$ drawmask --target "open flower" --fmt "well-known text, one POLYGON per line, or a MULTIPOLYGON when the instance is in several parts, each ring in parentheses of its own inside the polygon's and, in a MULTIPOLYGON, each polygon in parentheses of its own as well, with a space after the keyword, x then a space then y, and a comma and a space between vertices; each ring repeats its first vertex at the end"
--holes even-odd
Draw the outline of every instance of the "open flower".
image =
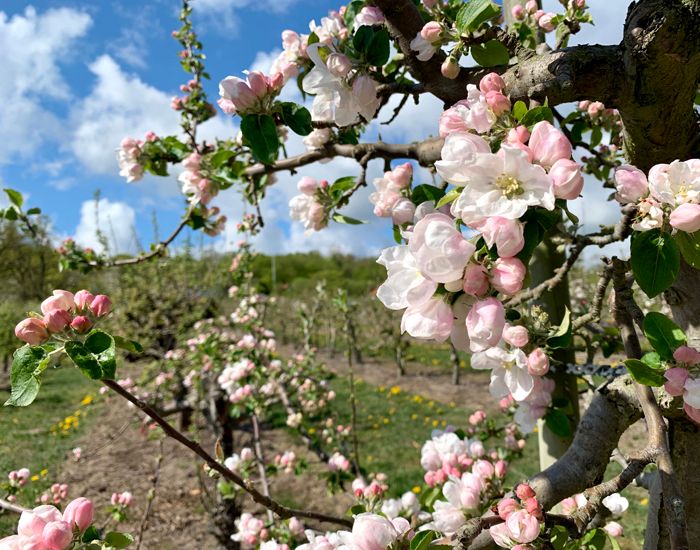
POLYGON ((534 378, 528 371, 527 357, 523 351, 518 348, 510 352, 497 346, 481 352, 475 353, 472 357, 471 366, 475 369, 491 369, 490 393, 495 397, 499 398, 511 395, 517 401, 524 401, 534 389, 534 378))

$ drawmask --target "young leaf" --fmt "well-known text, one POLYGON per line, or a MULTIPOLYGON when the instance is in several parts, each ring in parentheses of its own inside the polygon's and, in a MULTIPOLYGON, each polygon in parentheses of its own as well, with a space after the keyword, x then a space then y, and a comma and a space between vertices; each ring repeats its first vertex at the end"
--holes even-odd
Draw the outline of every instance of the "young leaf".
POLYGON ((500 41, 494 39, 482 44, 474 44, 470 50, 475 61, 482 67, 492 67, 500 65, 507 65, 510 59, 510 55, 506 47, 500 42, 500 41))
POLYGON ((126 548, 131 545, 134 541, 133 537, 129 534, 125 533, 114 532, 110 532, 105 535, 104 541, 110 546, 117 549, 122 549, 126 548))
POLYGON ((571 346, 573 342, 571 319, 571 315, 570 310, 566 307, 564 316, 560 325, 556 331, 547 339, 547 345, 551 348, 563 348, 571 346))
POLYGON ((11 393, 10 397, 5 404, 5 406, 27 406, 34 401, 40 388, 40 381, 37 373, 41 371, 42 362, 49 360, 45 350, 38 346, 31 346, 25 345, 14 352, 10 378, 11 386, 11 393))
POLYGON ((530 130, 537 123, 544 120, 551 122, 553 121, 553 114, 550 108, 546 106, 538 106, 528 111, 523 117, 520 122, 530 130))
POLYGON ((514 104, 512 111, 513 114, 518 121, 521 121, 522 119, 528 111, 526 104, 523 101, 519 100, 514 104))
POLYGON ((432 541, 439 535, 435 531, 427 530, 425 531, 419 531, 413 538, 410 543, 410 550, 426 550, 432 541))
POLYGON ((353 39, 353 46, 357 52, 361 54, 365 54, 368 52, 370 44, 374 36, 374 32, 371 26, 362 25, 355 32, 353 39))
POLYGON ((110 335, 98 330, 93 330, 88 336, 84 343, 77 341, 68 341, 65 346, 66 352, 78 368, 90 379, 113 379, 116 372, 116 347, 114 338, 110 335))
POLYGON ((640 360, 634 359, 627 359, 624 362, 631 377, 640 384, 655 387, 661 386, 667 381, 660 371, 652 368, 640 360))
POLYGON ((12 204, 19 208, 23 206, 24 199, 21 193, 13 189, 9 188, 5 188, 4 191, 12 204))
POLYGON ((284 102, 281 104, 282 110, 281 114, 284 124, 287 126, 295 133, 299 135, 305 136, 311 133, 313 129, 311 122, 311 116, 309 112, 305 107, 292 102, 284 102))
POLYGON ((370 42, 366 53, 367 61, 370 65, 381 67, 388 61, 390 54, 390 40, 388 32, 385 27, 382 26, 382 28, 375 32, 370 42))
POLYGON ((439 208, 454 201, 459 197, 461 193, 461 189, 455 188, 447 192, 436 204, 436 208, 439 208))
POLYGON ((501 11, 501 7, 488 0, 470 0, 463 5, 457 14, 455 24, 460 33, 467 34, 479 28, 481 24, 499 15, 501 11))
POLYGON ((682 329, 666 316, 657 312, 650 312, 645 316, 643 324, 644 333, 651 345, 661 358, 667 360, 671 359, 675 350, 679 347, 687 344, 687 339, 682 329))
POLYGON ((421 184, 413 189, 411 199, 414 204, 418 205, 427 201, 431 201, 438 202, 445 194, 444 190, 429 184, 421 184))
POLYGON ((631 265, 635 281, 646 294, 651 298, 655 297, 668 288, 675 280, 680 268, 680 253, 678 247, 670 234, 664 233, 657 229, 633 234, 631 245, 631 265))
POLYGON ((265 164, 271 164, 276 158, 279 146, 279 139, 276 126, 271 116, 262 114, 249 114, 242 117, 240 128, 245 140, 250 147, 255 157, 261 162, 265 164))
POLYGON ((333 221, 346 224, 357 225, 366 223, 366 222, 350 217, 344 215, 339 213, 332 214, 333 221))

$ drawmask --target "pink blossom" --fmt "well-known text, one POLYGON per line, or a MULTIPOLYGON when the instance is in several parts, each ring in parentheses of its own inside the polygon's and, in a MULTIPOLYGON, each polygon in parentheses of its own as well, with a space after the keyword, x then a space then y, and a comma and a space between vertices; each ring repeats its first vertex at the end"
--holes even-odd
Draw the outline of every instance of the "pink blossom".
POLYGON ((530 139, 530 133, 526 126, 519 125, 519 126, 510 129, 508 133, 506 138, 506 142, 510 144, 519 143, 524 144, 530 139))
POLYGON ((318 182, 313 178, 305 176, 297 183, 297 188, 302 194, 312 196, 318 188, 318 182))
POLYGON ((450 336, 454 320, 452 310, 449 304, 436 296, 418 305, 408 307, 402 316, 401 327, 402 332, 406 332, 415 338, 422 339, 429 339, 441 342, 445 341, 450 336))
POLYGON ((420 32, 420 36, 429 42, 433 43, 440 39, 440 35, 442 31, 441 25, 436 21, 428 21, 422 28, 420 32))
POLYGON ((509 99, 499 91, 494 91, 487 92, 485 96, 487 104, 495 115, 499 116, 511 110, 511 104, 509 99))
POLYGON ((48 550, 65 550, 70 547, 73 536, 71 525, 64 521, 52 521, 54 522, 47 523, 42 534, 42 541, 48 550))
POLYGON ((460 67, 458 62, 453 56, 448 56, 443 62, 441 66, 441 73, 445 78, 450 79, 454 79, 458 76, 460 71, 460 67))
POLYGON ((528 355, 528 372, 534 376, 544 376, 549 370, 549 360, 545 352, 540 348, 536 348, 528 355))
POLYGON ((348 57, 342 54, 336 53, 331 53, 327 59, 326 62, 328 69, 333 75, 341 78, 347 76, 352 68, 352 63, 348 57))
POLYGON ((516 20, 522 20, 524 17, 524 9, 522 5, 520 4, 516 4, 516 5, 512 7, 511 12, 512 17, 516 20))
POLYGON ((533 14, 537 11, 538 7, 538 5, 537 0, 527 0, 526 5, 525 3, 525 8, 528 13, 533 14))
POLYGON ((100 294, 100 295, 95 296, 90 306, 93 313, 98 317, 102 317, 106 315, 111 311, 112 303, 108 296, 100 294))
POLYGON ((486 75, 480 80, 479 84, 479 88, 482 93, 487 94, 494 91, 501 93, 505 87, 505 83, 500 75, 494 72, 491 72, 486 75))
POLYGON ((691 233, 700 230, 700 204, 688 203, 684 203, 676 207, 670 214, 670 223, 673 228, 689 233, 691 233))
POLYGON ((372 6, 364 6, 354 19, 357 26, 365 25, 370 26, 378 25, 383 23, 385 19, 383 14, 379 8, 372 6))
POLYGON ((539 536, 540 528, 540 524, 538 519, 524 510, 520 510, 512 513, 504 523, 491 527, 490 532, 495 541, 500 547, 511 548, 514 543, 526 543, 531 542, 539 536))
POLYGON ((521 290, 527 270, 524 264, 517 258, 514 257, 510 258, 498 258, 494 264, 491 273, 491 284, 497 290, 507 295, 513 295, 521 290))
POLYGON ((88 317, 84 316, 77 316, 70 322, 70 327, 78 333, 81 334, 87 333, 92 327, 92 321, 88 317))
POLYGON ((61 513, 53 506, 47 505, 43 505, 34 508, 33 510, 24 512, 21 514, 17 528, 18 536, 26 538, 37 537, 41 537, 47 524, 54 522, 62 521, 61 513))
POLYGON ((537 495, 536 494, 532 487, 526 483, 521 483, 516 487, 515 492, 516 496, 521 500, 525 500, 533 498, 537 495))
POLYGON ((572 148, 571 144, 562 131, 556 128, 547 121, 540 121, 534 127, 531 134, 529 142, 529 146, 533 153, 535 161, 547 169, 551 168, 559 159, 570 159, 572 152, 572 148))
POLYGON ((591 102, 587 107, 587 112, 590 117, 594 119, 601 113, 605 110, 605 105, 601 102, 597 101, 595 102, 591 102))
POLYGON ((416 207, 410 199, 401 196, 394 204, 391 210, 391 215, 393 224, 400 225, 407 223, 412 222, 414 217, 416 207))
POLYGON ((74 298, 75 305, 77 310, 82 310, 88 308, 94 299, 94 295, 88 291, 83 289, 75 293, 74 298))
POLYGON ((439 213, 433 213, 424 217, 415 225, 408 245, 423 275, 438 283, 446 283, 461 278, 465 268, 475 250, 475 246, 464 237, 455 227, 453 219, 449 216, 439 213))
POLYGON ((510 515, 520 509, 518 502, 512 498, 505 498, 498 502, 497 509, 498 514, 504 521, 507 520, 510 515))
POLYGON ((467 329, 470 341, 470 347, 471 351, 478 352, 497 345, 501 338, 505 324, 505 311, 502 303, 497 298, 489 297, 484 300, 476 302, 472 307, 467 316, 466 321, 467 329))
POLYGON ((53 295, 42 302, 41 307, 42 314, 46 314, 50 311, 58 309, 69 311, 73 310, 75 307, 74 295, 68 291, 62 290, 54 290, 53 295))
POLYGON ((672 396, 679 396, 683 395, 684 387, 689 375, 688 371, 685 368, 675 367, 667 370, 664 375, 667 381, 664 385, 664 388, 667 393, 672 396))
POLYGON ((522 348, 528 343, 529 337, 528 330, 524 326, 516 325, 506 325, 506 326, 503 332, 503 339, 509 344, 516 347, 522 348))
POLYGON ((539 27, 543 29, 546 32, 550 32, 554 30, 554 24, 552 23, 552 19, 556 15, 553 13, 545 13, 538 19, 538 23, 539 27))
POLYGON ((648 194, 649 186, 646 176, 642 171, 631 165, 622 165, 615 170, 614 178, 617 192, 614 198, 622 204, 633 203, 637 201, 648 194))
POLYGON ((440 123, 440 135, 446 138, 441 151, 441 159, 434 164, 439 175, 447 181, 455 185, 462 186, 470 182, 472 169, 479 155, 490 153, 490 147, 484 139, 469 132, 463 131, 464 126, 461 122, 453 127, 452 122, 448 120, 448 114, 450 110, 443 112, 440 123), (450 127, 443 127, 444 122, 450 127))
POLYGON ((71 322, 71 315, 68 311, 56 309, 50 311, 44 315, 44 321, 48 330, 51 332, 55 333, 63 331, 71 322))
POLYGON ((46 324, 43 320, 35 318, 26 318, 16 325, 15 330, 16 337, 24 342, 33 346, 41 344, 48 340, 49 336, 46 324))
POLYGON ((519 220, 509 219, 497 216, 493 216, 471 223, 471 227, 481 232, 484 239, 488 247, 496 246, 499 257, 513 257, 523 249, 525 243, 523 231, 525 226, 519 220))
POLYGON ((401 534, 393 523, 385 517, 370 513, 361 513, 355 517, 352 528, 352 532, 339 532, 341 539, 346 545, 354 550, 385 550, 398 539, 401 534))
POLYGON ((489 287, 489 283, 485 268, 482 264, 469 263, 465 269, 463 281, 463 290, 468 294, 476 296, 481 296, 485 294, 489 287))
POLYGON ((676 361, 690 365, 694 365, 700 362, 700 352, 694 348, 687 346, 681 346, 674 351, 673 356, 676 361))
POLYGON ((618 522, 614 521, 609 521, 611 522, 606 523, 603 529, 609 536, 616 538, 622 536, 624 531, 623 527, 618 522))
POLYGON ((553 181, 555 197, 567 200, 573 200, 579 197, 583 188, 584 182, 583 176, 581 172, 581 166, 576 162, 572 160, 563 158, 556 161, 550 169, 549 174, 553 181))

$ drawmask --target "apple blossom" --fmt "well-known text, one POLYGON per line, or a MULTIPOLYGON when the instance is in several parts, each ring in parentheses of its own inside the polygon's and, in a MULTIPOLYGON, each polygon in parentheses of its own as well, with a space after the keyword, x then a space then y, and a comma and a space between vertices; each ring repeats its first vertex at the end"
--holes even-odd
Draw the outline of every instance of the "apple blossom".
POLYGON ((544 376, 549 370, 549 360, 545 352, 540 348, 536 348, 531 351, 527 358, 528 370, 529 373, 534 376, 544 376))
POLYGON ((51 297, 44 300, 41 305, 41 312, 45 315, 50 311, 58 309, 69 311, 75 309, 74 295, 70 292, 63 290, 54 290, 51 297))
POLYGON ((614 493, 602 499, 603 505, 615 516, 619 516, 623 514, 629 507, 629 503, 627 499, 618 493, 614 493))
POLYGON ((522 289, 523 283, 527 270, 523 262, 514 256, 509 258, 498 258, 494 263, 490 273, 490 280, 493 288, 507 295, 512 295, 518 292, 522 289))
POLYGON ((481 137, 468 132, 459 131, 446 134, 446 138, 441 151, 441 159, 435 163, 436 170, 441 177, 454 185, 463 186, 471 181, 470 171, 480 154, 490 154, 490 148, 487 142, 481 137))
POLYGON ((526 327, 518 325, 506 325, 503 332, 503 340, 512 346, 522 348, 528 343, 529 337, 528 331, 526 327))
POLYGON ((482 296, 489 290, 489 283, 486 270, 482 264, 469 263, 465 270, 463 280, 463 290, 468 294, 475 296, 482 296))
POLYGON ((401 331, 406 332, 415 338, 434 340, 441 342, 450 337, 453 324, 453 314, 450 305, 438 297, 434 297, 418 305, 410 305, 404 312, 401 322, 401 331))
POLYGON ((383 14, 379 8, 372 6, 364 6, 355 17, 355 23, 356 27, 364 25, 372 26, 382 24, 385 19, 383 14))
POLYGON ((35 318, 27 318, 16 325, 15 330, 16 337, 26 343, 33 346, 40 345, 50 338, 45 321, 35 318))
POLYGON ((651 197, 662 203, 675 207, 688 202, 695 203, 700 202, 700 162, 696 158, 686 161, 675 160, 670 164, 659 164, 652 167, 649 172, 648 178, 651 197))
POLYGON ((70 547, 73 537, 72 528, 70 524, 64 521, 52 521, 54 522, 47 523, 42 534, 42 541, 47 550, 65 550, 70 547))
POLYGON ((690 233, 700 230, 700 204, 690 203, 679 204, 671 213, 669 220, 672 227, 676 229, 690 233))
MULTIPOLYGON (((394 523, 388 519, 379 515, 370 513, 362 513, 355 516, 351 532, 343 531, 337 533, 343 543, 351 550, 384 550, 401 537, 403 533, 397 529, 397 524, 402 530, 406 527, 399 522, 394 523)), ((394 521, 400 520, 404 518, 397 518, 394 521)))
POLYGON ((71 314, 65 310, 56 309, 48 312, 44 316, 44 321, 47 329, 51 332, 55 333, 63 331, 71 322, 71 314))
POLYGON ((552 166, 548 174, 552 178, 555 197, 567 200, 573 200, 579 197, 583 188, 584 181, 580 165, 575 161, 568 159, 558 159, 552 166))
POLYGON ((563 132, 555 127, 547 121, 540 121, 534 126, 529 139, 529 146, 533 153, 535 161, 547 169, 550 169, 559 159, 571 159, 572 149, 571 144, 563 132))
POLYGON ((509 99, 499 91, 494 90, 485 94, 486 102, 493 113, 497 116, 499 116, 511 110, 511 104, 509 99))
POLYGON ((106 315, 111 311, 112 303, 108 296, 100 294, 100 295, 95 296, 91 303, 90 308, 94 314, 98 317, 102 317, 106 315))
POLYGON ((505 548, 512 548, 515 543, 528 543, 533 541, 539 536, 540 530, 540 522, 536 517, 525 510, 520 510, 512 513, 504 523, 498 524, 489 528, 489 530, 496 544, 505 548))
POLYGON ((475 302, 466 318, 466 324, 470 342, 470 349, 474 352, 480 352, 497 345, 501 338, 505 324, 505 311, 502 303, 497 299, 493 297, 489 297, 484 300, 475 302))
POLYGON ((538 26, 546 32, 552 32, 555 28, 551 18, 555 17, 555 13, 546 13, 538 18, 538 26))
POLYGON ((509 219, 519 219, 530 206, 540 206, 548 210, 554 210, 553 184, 551 180, 540 166, 529 163, 525 153, 515 148, 503 146, 498 154, 479 154, 469 168, 468 180, 469 184, 452 204, 451 211, 455 217, 459 217, 468 224, 486 217, 497 216, 509 219))
POLYGON ((623 527, 619 523, 614 521, 610 521, 603 526, 603 530, 610 536, 616 538, 622 536, 624 531, 623 527))
POLYGON ((69 326, 78 333, 81 334, 87 333, 92 327, 93 323, 87 316, 80 315, 73 318, 69 326))
POLYGON ((426 40, 420 31, 410 42, 410 49, 417 52, 416 58, 421 61, 429 61, 437 51, 437 47, 433 45, 432 41, 427 39, 426 40))
POLYGON ((637 216, 636 221, 632 224, 632 228, 636 231, 647 231, 653 229, 661 228, 663 226, 664 218, 664 212, 660 203, 650 197, 642 199, 637 208, 637 216))
POLYGON ((479 83, 479 87, 480 91, 484 94, 494 91, 498 92, 502 92, 505 87, 505 83, 501 76, 498 73, 492 72, 486 75, 481 79, 479 83))
POLYGON ((461 100, 456 103, 446 110, 441 117, 440 124, 440 134, 443 138, 450 133, 456 131, 466 132, 470 130, 474 130, 479 133, 483 133, 488 132, 496 121, 497 117, 489 107, 485 95, 475 86, 470 83, 467 87, 467 99, 461 100))
POLYGON ((458 61, 453 56, 448 56, 443 62, 441 66, 441 73, 445 78, 450 79, 456 79, 460 71, 460 67, 458 61))
POLYGON ((392 222, 396 225, 401 225, 412 222, 413 220, 416 208, 413 202, 409 199, 405 197, 401 197, 393 204, 391 211, 392 222))
POLYGON ((377 262, 387 268, 387 280, 377 289, 377 297, 387 308, 396 310, 403 309, 411 305, 418 306, 431 298, 437 288, 437 283, 424 276, 419 269, 416 259, 411 253, 407 245, 398 245, 383 250, 377 262))
POLYGON ((615 199, 622 204, 634 203, 649 193, 649 186, 646 175, 642 171, 631 165, 622 165, 615 170, 614 177, 616 190, 615 199))
POLYGON ((700 362, 700 352, 694 348, 687 346, 679 346, 673 353, 673 357, 676 361, 690 365, 694 365, 700 362))
POLYGON ((506 257, 513 257, 523 249, 525 243, 524 236, 524 226, 520 221, 496 216, 477 220, 471 223, 471 227, 481 232, 485 242, 489 248, 495 245, 499 256, 503 258, 506 257))
POLYGON ((516 349, 510 352, 500 348, 490 348, 485 351, 476 353, 472 357, 472 368, 479 369, 491 369, 491 382, 489 388, 491 395, 498 398, 511 394, 516 401, 523 401, 530 395, 534 387, 534 380, 527 367, 527 357, 522 350, 516 349))

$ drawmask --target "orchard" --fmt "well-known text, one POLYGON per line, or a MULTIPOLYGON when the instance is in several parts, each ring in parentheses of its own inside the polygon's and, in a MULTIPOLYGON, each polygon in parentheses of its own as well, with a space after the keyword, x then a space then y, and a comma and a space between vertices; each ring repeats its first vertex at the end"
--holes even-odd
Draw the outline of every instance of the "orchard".
POLYGON ((124 185, 138 186, 146 175, 177 179, 185 206, 179 222, 167 235, 135 255, 113 254, 56 238, 32 199, 9 187, 1 228, 9 265, 40 262, 43 279, 23 296, 24 309, 3 308, 0 322, 15 335, 0 342, 9 362, 1 438, 17 442, 3 446, 0 519, 0 550, 44 550, 188 547, 273 550, 588 549, 700 549, 700 509, 700 271, 700 0, 639 0, 629 5, 620 44, 568 46, 573 36, 594 22, 585 0, 563 0, 549 13, 535 0, 354 0, 328 13, 310 13, 308 29, 284 30, 278 55, 266 71, 230 67, 230 74, 211 74, 193 19, 199 1, 183 0, 174 38, 185 78, 170 105, 182 128, 176 135, 125 135, 116 153, 124 185), (357 258, 270 258, 255 250, 268 222, 260 205, 273 198, 280 175, 296 176, 298 193, 289 201, 289 219, 302 226, 310 243, 336 223, 357 228, 366 222, 350 215, 350 205, 368 199, 392 239, 370 263, 357 258), (406 107, 431 98, 444 103, 431 132, 416 142, 382 141, 376 120, 390 127, 406 107), (586 186, 604 190, 619 219, 590 233, 575 213, 586 186), (234 253, 210 255, 182 244, 185 231, 215 237, 234 224, 239 237, 234 253), (130 439, 149 473, 118 477, 118 463, 99 471, 93 465, 130 439), (338 158, 353 161, 353 168, 333 182, 304 172, 338 158), (234 121, 239 133, 204 140, 200 127, 214 117, 234 121), (237 192, 247 206, 242 219, 226 219, 216 200, 237 192), (72 400, 72 412, 46 430, 35 424, 55 419, 53 404, 72 400), (189 468, 187 491, 163 480, 176 468, 189 468), (182 500, 178 527, 158 528, 176 501, 182 500), (180 539, 193 523, 205 526, 206 537, 180 539), (307 150, 291 156, 285 147, 296 134, 307 150), (218 82, 219 97, 207 97, 204 82, 218 82), (69 465, 35 471, 27 461, 69 465), (301 102, 284 100, 293 87, 300 91, 301 102), (56 439, 22 440, 28 432, 56 439), (382 166, 382 175, 370 177, 370 164, 382 166))

